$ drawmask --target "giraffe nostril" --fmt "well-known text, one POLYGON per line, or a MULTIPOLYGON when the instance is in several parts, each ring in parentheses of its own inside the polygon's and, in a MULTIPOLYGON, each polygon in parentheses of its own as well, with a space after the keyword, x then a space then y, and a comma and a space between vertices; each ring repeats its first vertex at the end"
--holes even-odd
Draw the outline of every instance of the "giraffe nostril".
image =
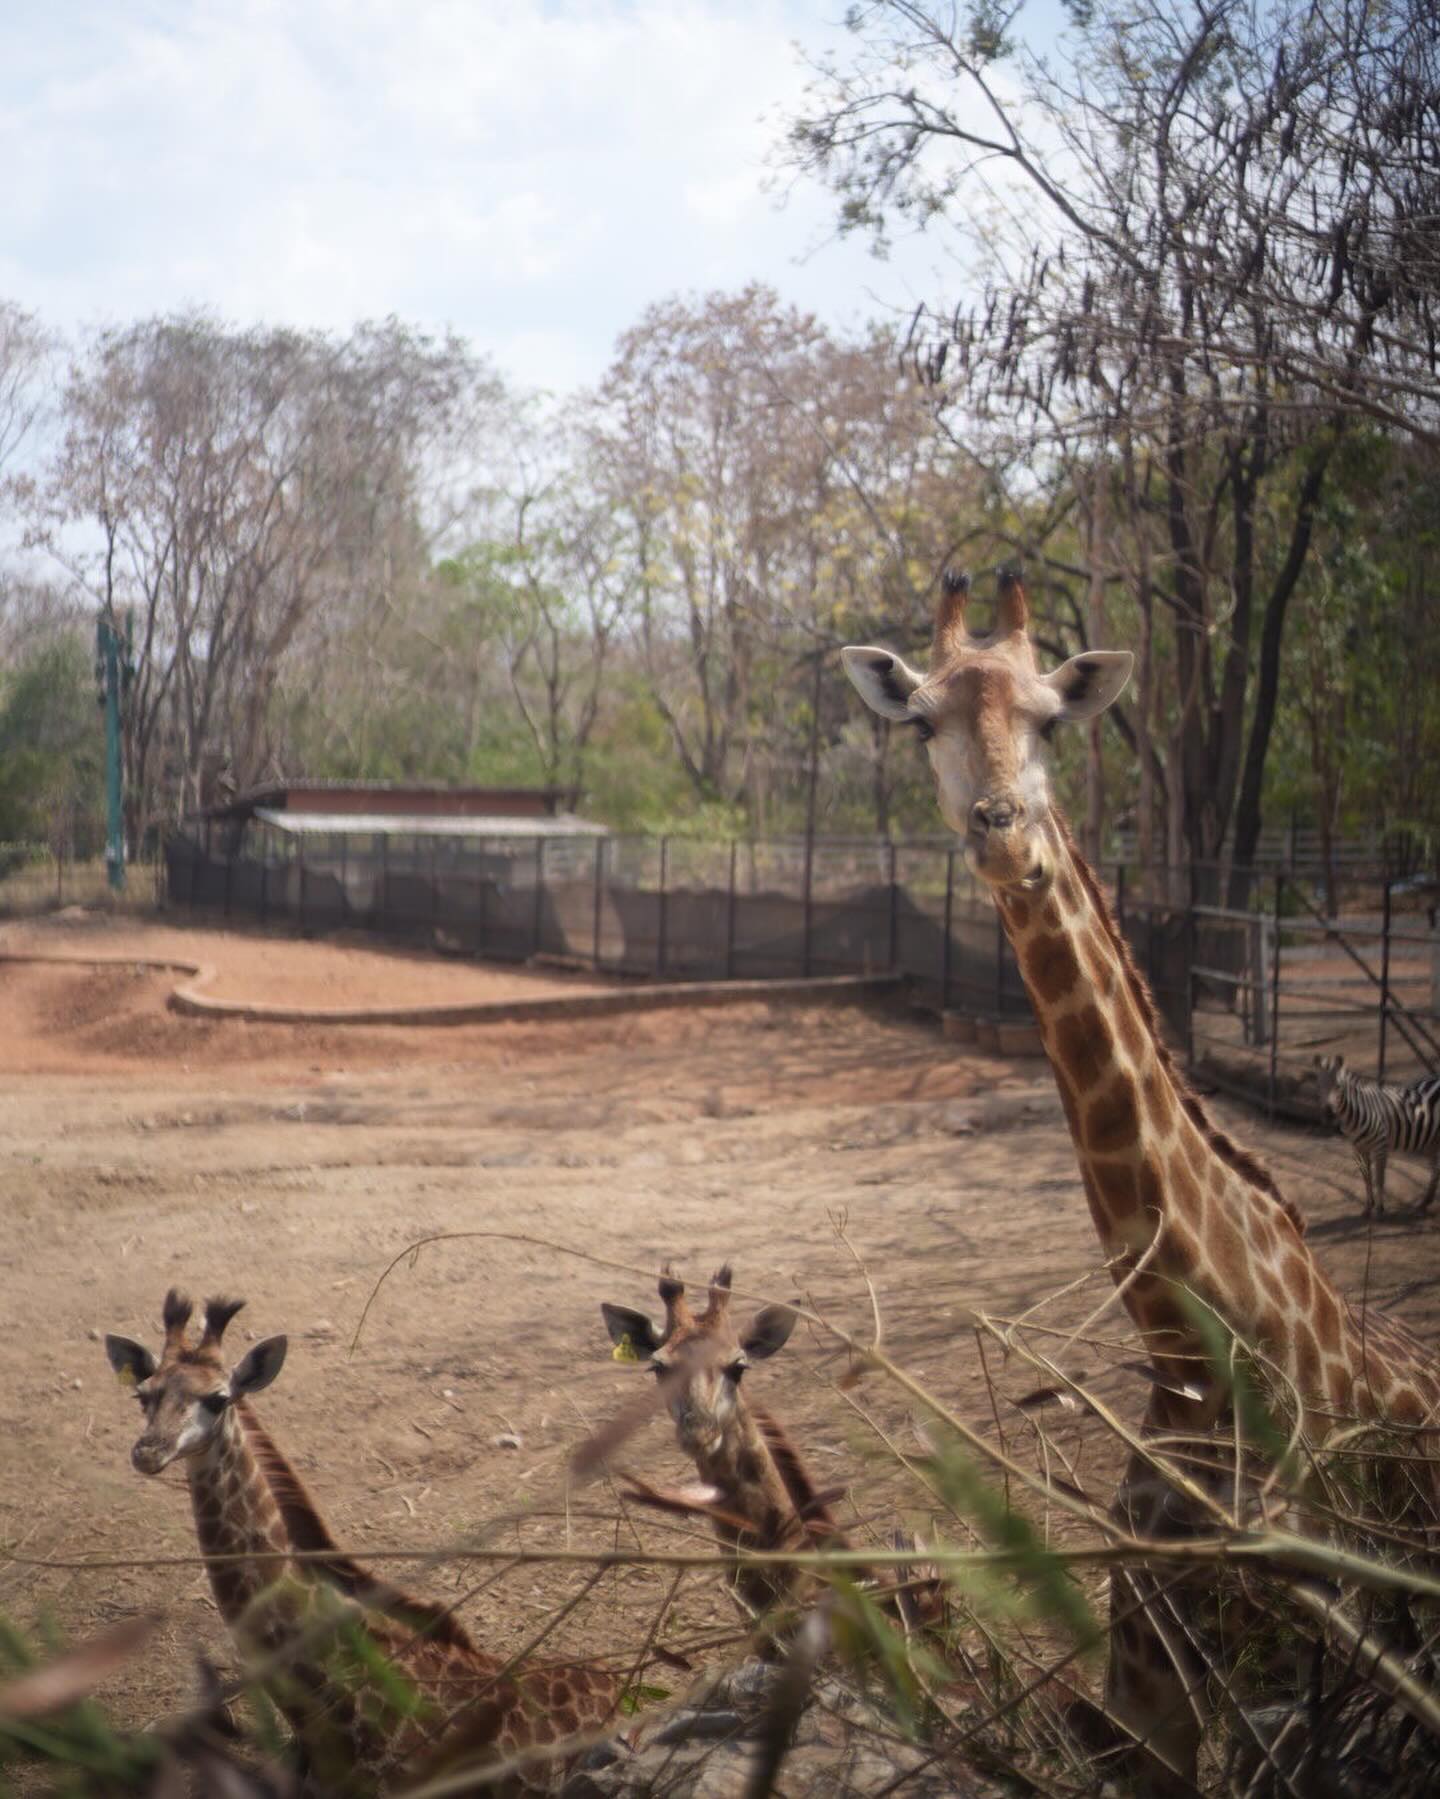
POLYGON ((979 800, 973 805, 971 815, 972 827, 981 832, 992 830, 1005 830, 1011 828, 1021 816, 1021 809, 1017 802, 1002 796, 994 796, 979 800))

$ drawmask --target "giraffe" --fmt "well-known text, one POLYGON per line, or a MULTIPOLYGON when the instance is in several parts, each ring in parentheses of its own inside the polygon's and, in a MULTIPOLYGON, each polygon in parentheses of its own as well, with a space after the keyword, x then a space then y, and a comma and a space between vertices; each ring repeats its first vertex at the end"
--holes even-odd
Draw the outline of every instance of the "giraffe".
MULTIPOLYGON (((658 1290, 666 1314, 659 1330, 644 1312, 605 1303, 601 1313, 620 1360, 648 1361, 673 1419, 680 1447, 693 1458, 703 1485, 696 1493, 674 1495, 681 1506, 708 1514, 719 1540, 729 1548, 773 1551, 847 1548, 823 1493, 818 1492, 794 1447, 772 1415, 741 1392, 742 1377, 750 1364, 767 1359, 784 1347, 794 1328, 795 1314, 788 1306, 765 1306, 740 1328, 730 1314, 732 1271, 727 1263, 712 1276, 705 1309, 697 1317, 690 1306, 683 1283, 668 1265, 660 1274, 658 1290)), ((750 1616, 763 1616, 794 1601, 805 1586, 791 1567, 740 1567, 734 1572, 733 1593, 750 1616)))
POLYGON ((280 1335, 257 1343, 230 1369, 221 1355, 224 1332, 244 1301, 208 1298, 198 1339, 186 1334, 194 1307, 173 1288, 163 1303, 164 1344, 159 1358, 129 1337, 106 1336, 107 1359, 143 1407, 144 1427, 130 1457, 137 1471, 153 1476, 178 1458, 185 1464, 197 1534, 218 1608, 242 1652, 293 1729, 308 1780, 316 1792, 353 1794, 387 1792, 405 1770, 451 1768, 470 1751, 501 1755, 553 1742, 608 1721, 620 1696, 613 1676, 599 1667, 552 1662, 510 1673, 503 1658, 480 1651, 448 1609, 395 1590, 339 1550, 294 1470, 259 1421, 250 1400, 277 1378, 286 1357, 287 1339, 280 1335), (374 1678, 377 1655, 396 1670, 387 1680, 374 1678), (418 1706, 396 1698, 407 1686, 418 1706))
MULTIPOLYGON (((990 891, 1025 981, 1064 1107, 1094 1228, 1156 1375, 1143 1429, 1148 1443, 1214 1441, 1227 1421, 1227 1385, 1211 1367, 1196 1311, 1209 1311, 1297 1394, 1305 1437, 1313 1446, 1353 1417, 1395 1427, 1421 1455, 1436 1440, 1414 1428, 1435 1419, 1440 1383, 1431 1353, 1399 1323, 1371 1310, 1359 1316, 1341 1299, 1304 1239, 1304 1220, 1260 1161, 1217 1128, 1183 1080, 1162 1038, 1154 1007, 1096 878, 1050 799, 1042 746, 1058 723, 1092 719, 1120 696, 1134 661, 1129 652, 1088 651, 1042 674, 1029 637, 1027 601, 1018 575, 1002 571, 993 625, 984 635, 969 628, 969 577, 947 570, 940 585, 929 668, 923 674, 886 649, 855 646, 842 651, 846 673, 880 716, 913 726, 928 750, 942 818, 964 841, 967 864, 990 891)), ((1204 1719, 1203 1676, 1182 1615, 1144 1571, 1123 1569, 1112 1578, 1106 1708, 1145 1749, 1143 1778, 1163 1791, 1193 1777, 1204 1719)), ((1136 1451, 1115 1501, 1118 1519, 1140 1536, 1184 1536, 1203 1527, 1197 1511, 1136 1451)), ((1433 1522, 1433 1477, 1423 1500, 1433 1522)))

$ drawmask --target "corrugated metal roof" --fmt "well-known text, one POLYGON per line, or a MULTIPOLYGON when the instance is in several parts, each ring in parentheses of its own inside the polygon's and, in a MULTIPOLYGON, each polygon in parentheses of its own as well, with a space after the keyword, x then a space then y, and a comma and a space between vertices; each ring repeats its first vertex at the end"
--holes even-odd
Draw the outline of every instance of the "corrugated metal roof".
POLYGON ((482 838, 590 837, 609 835, 608 828, 568 813, 549 816, 462 816, 292 812, 282 809, 256 808, 253 817, 290 835, 347 834, 407 835, 482 838))
MULTIPOLYGON (((471 785, 461 786, 411 781, 377 781, 298 777, 289 781, 274 781, 255 786, 200 808, 196 816, 217 818, 248 814, 266 807, 277 809, 288 806, 291 796, 324 793, 373 796, 383 811, 387 795, 423 795, 458 801, 514 799, 535 802, 539 816, 541 808, 553 815, 562 807, 577 804, 578 790, 572 787, 502 787, 471 785)), ((456 814, 463 810, 457 803, 456 814)))

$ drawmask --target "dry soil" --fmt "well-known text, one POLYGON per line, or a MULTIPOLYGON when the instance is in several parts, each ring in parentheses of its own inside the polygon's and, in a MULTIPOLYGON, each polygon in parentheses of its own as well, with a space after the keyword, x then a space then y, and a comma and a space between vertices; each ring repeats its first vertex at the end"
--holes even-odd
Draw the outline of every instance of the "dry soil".
MULTIPOLYGON (((481 1028, 320 1028, 187 1020, 165 1008, 172 978, 140 964, 159 955, 217 964, 222 995, 333 1006, 505 995, 569 983, 378 949, 81 919, 0 928, 0 949, 117 958, 103 966, 0 963, 0 1324, 0 1611, 26 1626, 47 1615, 72 1639, 143 1606, 164 1611, 162 1633, 103 1693, 120 1719, 137 1724, 184 1703, 193 1690, 193 1652, 230 1660, 203 1570, 188 1560, 195 1543, 181 1477, 141 1478, 128 1463, 138 1417, 107 1369, 99 1337, 112 1330, 157 1343, 164 1290, 246 1295, 233 1340, 288 1332, 290 1359, 259 1407, 344 1543, 365 1551, 393 1545, 688 1543, 660 1523, 621 1517, 607 1485, 566 1486, 570 1447, 634 1396, 642 1377, 611 1362, 599 1301, 654 1306, 654 1269, 667 1257, 698 1281, 726 1258, 747 1295, 806 1299, 850 1330, 870 1328, 869 1269, 889 1350, 978 1428, 1032 1454, 1034 1419, 1009 1403, 1035 1386, 1033 1370, 988 1350, 992 1392, 969 1319, 976 1309, 1064 1330, 1106 1295, 1069 1141, 1044 1063, 1003 1063, 943 1042, 931 1021, 896 1010, 778 1005, 481 1028), (350 1342, 381 1272, 412 1242, 444 1232, 512 1233, 433 1245, 388 1278, 352 1354, 350 1342)), ((1401 1213, 1370 1228, 1360 1219, 1356 1176, 1340 1140, 1274 1127, 1221 1102, 1228 1127, 1265 1153, 1310 1218, 1312 1240, 1346 1289, 1395 1308, 1432 1341, 1440 1332, 1440 1226, 1401 1213)), ((909 1452, 919 1446, 907 1405, 875 1381, 837 1391, 844 1360, 818 1331, 802 1326, 783 1355, 746 1377, 799 1439, 821 1485, 848 1488, 845 1512, 880 1533, 919 1510, 877 1448, 876 1427, 909 1452)), ((518 1648, 581 1580, 573 1570, 478 1568, 451 1560, 411 1570, 412 1585, 457 1598, 481 1641, 518 1648)), ((560 1629, 567 1646, 618 1655, 641 1637, 668 1582, 652 1573, 609 1576, 560 1629)), ((684 1585, 660 1638, 703 1663, 702 1636, 732 1624, 712 1578, 684 1585)), ((1093 1425, 1058 1414, 1048 1421, 1081 1481, 1108 1499, 1116 1457, 1093 1425)), ((619 1459, 656 1477, 681 1472, 668 1432, 657 1419, 627 1442, 619 1459)), ((1127 1417, 1144 1407, 1141 1378, 1072 1353, 1127 1417)), ((1394 1200, 1414 1202, 1423 1170, 1396 1166, 1394 1200)))

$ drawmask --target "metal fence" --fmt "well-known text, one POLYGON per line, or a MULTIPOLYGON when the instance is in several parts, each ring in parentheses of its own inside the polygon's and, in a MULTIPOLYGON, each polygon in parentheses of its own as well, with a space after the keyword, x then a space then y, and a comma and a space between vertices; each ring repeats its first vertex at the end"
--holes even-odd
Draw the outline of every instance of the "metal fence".
POLYGON ((76 858, 43 844, 0 842, 0 918, 35 916, 72 906, 139 909, 153 907, 162 897, 163 865, 149 861, 128 866, 125 892, 117 896, 109 887, 107 866, 103 858, 76 858))
MULTIPOLYGON (((1028 997, 989 894, 968 872, 953 839, 900 843, 863 839, 699 841, 675 837, 465 839, 435 836, 273 834, 245 838, 244 853, 228 858, 196 836, 176 835, 167 847, 169 903, 320 934, 351 928, 432 944, 443 951, 509 961, 557 957, 616 974, 675 980, 759 978, 902 970, 933 1006, 990 1020, 1021 1022, 1031 1019, 1028 997)), ((1185 908, 1127 898, 1121 885, 1122 926, 1172 1028, 1183 1037, 1188 1027, 1190 936, 1185 908)))
POLYGON ((1436 927, 1437 885, 1410 877, 1397 881, 1381 870, 1348 878, 1346 909, 1339 917, 1327 917, 1312 883, 1278 871, 1249 882, 1251 906, 1243 910, 1198 900, 1191 906, 1195 952, 1189 975, 1189 1047, 1221 1084, 1262 1092, 1271 1110, 1286 1108, 1317 1053, 1344 1054, 1349 1065, 1382 1081, 1405 1082, 1440 1070, 1440 933, 1436 927))
MULTIPOLYGON (((1427 834, 1413 829, 1377 827, 1360 833, 1328 834, 1292 816, 1286 824, 1263 828, 1247 865, 1254 874, 1283 874, 1318 881, 1331 874, 1341 886, 1354 877, 1369 881, 1378 875, 1397 880, 1440 868, 1440 844, 1427 834)), ((1111 833, 1111 850, 1115 859, 1133 868, 1139 856, 1138 834, 1129 824, 1111 833)))
MULTIPOLYGON (((442 952, 500 960, 559 959, 619 975, 675 980, 759 978, 900 970, 928 1003, 945 1012, 1012 1026, 1032 1019, 1029 1002, 994 906, 951 839, 901 843, 863 839, 702 841, 638 836, 477 839, 361 833, 288 835, 274 831, 246 838, 244 853, 230 858, 199 837, 177 835, 167 846, 167 895, 172 905, 319 934, 350 928, 432 945, 442 952)), ((1212 1080, 1281 1110, 1292 1102, 1317 1051, 1342 1052, 1360 1071, 1403 1080, 1440 1067, 1440 947, 1422 884, 1357 869, 1346 890, 1355 909, 1336 919, 1324 918, 1314 885, 1280 870, 1248 878, 1246 909, 1220 903, 1235 888, 1227 870, 1137 871, 1121 863, 1105 866, 1118 920, 1172 1035, 1212 1080)))

